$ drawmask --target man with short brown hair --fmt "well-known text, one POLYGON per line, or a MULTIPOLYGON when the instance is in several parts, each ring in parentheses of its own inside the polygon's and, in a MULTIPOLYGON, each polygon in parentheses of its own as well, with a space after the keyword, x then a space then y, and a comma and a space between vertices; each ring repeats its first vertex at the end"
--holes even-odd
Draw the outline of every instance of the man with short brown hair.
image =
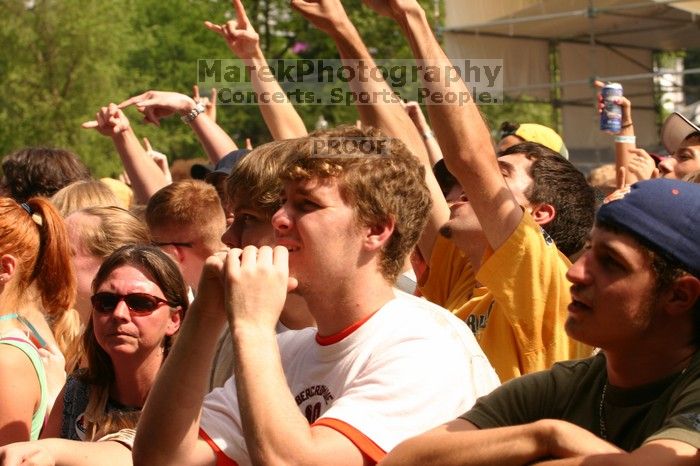
POLYGON ((187 283, 192 289, 196 290, 205 260, 212 254, 225 248, 220 238, 226 227, 225 215, 218 195, 214 187, 202 181, 194 180, 186 180, 173 183, 159 190, 150 198, 146 208, 146 220, 154 243, 172 256, 180 268, 187 283))

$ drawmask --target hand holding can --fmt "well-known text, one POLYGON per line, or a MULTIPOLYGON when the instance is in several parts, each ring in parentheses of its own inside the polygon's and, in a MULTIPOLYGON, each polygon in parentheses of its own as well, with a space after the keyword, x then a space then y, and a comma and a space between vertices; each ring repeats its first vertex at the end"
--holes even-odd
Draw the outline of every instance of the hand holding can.
POLYGON ((603 103, 603 107, 600 118, 600 129, 611 134, 616 134, 620 132, 622 123, 622 108, 617 99, 623 95, 623 89, 621 83, 611 83, 606 83, 601 92, 603 103))

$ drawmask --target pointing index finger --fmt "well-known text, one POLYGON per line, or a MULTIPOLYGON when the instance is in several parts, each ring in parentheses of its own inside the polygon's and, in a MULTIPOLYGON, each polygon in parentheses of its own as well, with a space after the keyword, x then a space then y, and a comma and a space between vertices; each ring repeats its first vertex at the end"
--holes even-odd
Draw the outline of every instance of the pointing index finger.
POLYGON ((122 109, 129 106, 134 104, 144 99, 147 93, 144 93, 137 96, 132 97, 118 104, 118 109, 122 109))
POLYGON ((204 25, 208 29, 217 33, 222 36, 225 34, 222 26, 208 21, 205 21, 204 25))

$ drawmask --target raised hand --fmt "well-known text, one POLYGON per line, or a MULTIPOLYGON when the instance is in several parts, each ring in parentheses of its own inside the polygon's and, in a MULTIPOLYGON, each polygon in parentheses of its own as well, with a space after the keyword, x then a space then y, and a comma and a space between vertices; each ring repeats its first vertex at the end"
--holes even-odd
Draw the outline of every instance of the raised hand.
POLYGON ((199 87, 196 83, 193 87, 193 98, 197 103, 201 103, 205 108, 205 112, 210 119, 215 122, 216 120, 217 88, 211 88, 211 98, 203 97, 200 96, 199 87))
POLYGON ((340 0, 290 0, 290 6, 299 12, 311 23, 316 27, 327 34, 331 35, 337 30, 339 25, 345 23, 350 23, 345 10, 340 0))
POLYGON ((160 126, 160 119, 168 117, 176 113, 183 115, 193 109, 196 103, 193 99, 186 95, 174 92, 157 91, 151 90, 128 99, 118 104, 118 108, 122 109, 135 104, 138 111, 144 114, 144 121, 160 126))
POLYGON ((242 4, 241 0, 232 0, 232 5, 236 13, 236 20, 230 20, 225 23, 220 25, 207 21, 204 23, 207 28, 217 33, 225 39, 230 50, 237 56, 242 59, 250 58, 254 56, 259 48, 259 36, 248 19, 247 14, 242 4))
POLYGON ((659 171, 653 158, 643 149, 639 148, 628 149, 629 153, 634 154, 627 163, 626 168, 628 174, 628 178, 626 184, 632 184, 637 181, 645 180, 658 177, 659 175, 659 171))
POLYGON ((145 151, 148 156, 152 158, 152 159, 161 170, 165 176, 167 182, 172 184, 172 175, 170 171, 169 166, 168 160, 166 155, 153 149, 148 138, 144 137, 143 139, 145 151))
MULTIPOLYGON (((615 96, 612 100, 621 107, 621 115, 622 113, 621 123, 623 127, 620 133, 624 132, 624 127, 628 127, 632 125, 631 105, 631 101, 623 96, 615 96)), ((601 92, 601 90, 605 85, 603 81, 595 80, 594 84, 598 91, 597 98, 598 96, 598 113, 602 112, 605 106, 601 92)))
POLYGON ((404 108, 410 118, 419 131, 422 133, 430 129, 426 119, 418 102, 414 101, 410 101, 405 103, 404 108))
POLYGON ((273 248, 266 246, 259 248, 248 246, 244 250, 232 249, 228 254, 225 266, 225 282, 226 308, 230 319, 235 323, 242 323, 251 324, 264 328, 274 329, 284 305, 287 293, 297 286, 296 280, 289 277, 288 262, 288 250, 280 246, 273 248))
POLYGON ((101 135, 112 137, 120 134, 130 129, 130 124, 128 119, 116 104, 111 103, 106 107, 102 107, 99 112, 96 113, 95 120, 84 122, 81 126, 86 129, 96 129, 101 135))
POLYGON ((393 18, 397 18, 411 11, 423 11, 419 3, 415 0, 362 0, 365 5, 381 15, 393 18))

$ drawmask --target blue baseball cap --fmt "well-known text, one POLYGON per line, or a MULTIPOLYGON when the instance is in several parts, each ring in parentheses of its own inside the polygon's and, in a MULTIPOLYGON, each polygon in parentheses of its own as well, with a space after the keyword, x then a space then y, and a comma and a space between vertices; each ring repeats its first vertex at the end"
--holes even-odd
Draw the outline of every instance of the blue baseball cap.
POLYGON ((634 183, 626 193, 615 193, 598 209, 597 220, 602 223, 615 225, 637 237, 649 248, 678 263, 682 268, 695 276, 700 278, 700 185, 673 179, 658 178, 634 183))

